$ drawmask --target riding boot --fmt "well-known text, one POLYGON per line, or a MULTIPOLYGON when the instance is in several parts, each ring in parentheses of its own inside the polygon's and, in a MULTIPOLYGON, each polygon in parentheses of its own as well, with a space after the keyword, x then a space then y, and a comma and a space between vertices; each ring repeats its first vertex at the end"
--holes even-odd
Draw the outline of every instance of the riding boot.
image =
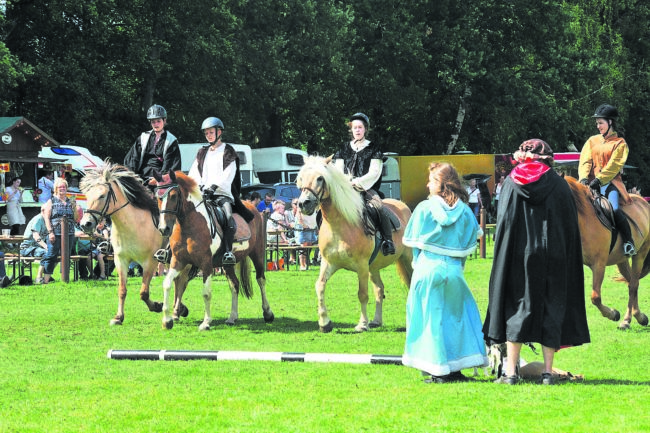
POLYGON ((636 255, 637 252, 634 245, 630 227, 626 215, 620 209, 614 210, 614 216, 617 228, 621 235, 623 242, 623 251, 626 256, 631 256, 636 255))
POLYGON ((383 255, 386 256, 395 254, 395 246, 392 239, 392 229, 389 215, 387 210, 382 206, 379 210, 381 224, 380 225, 380 230, 383 241, 381 246, 383 255))
POLYGON ((223 238, 225 251, 222 258, 222 265, 232 265, 236 264, 236 259, 232 251, 232 247, 236 231, 236 228, 234 220, 232 216, 232 208, 230 202, 224 202, 222 205, 227 221, 226 227, 224 227, 224 234, 223 238))

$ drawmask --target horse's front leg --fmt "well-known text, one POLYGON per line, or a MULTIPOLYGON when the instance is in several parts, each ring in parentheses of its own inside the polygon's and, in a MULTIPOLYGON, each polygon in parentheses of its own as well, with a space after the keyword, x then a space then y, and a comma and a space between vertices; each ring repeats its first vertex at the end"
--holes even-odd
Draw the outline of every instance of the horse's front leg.
POLYGON ((373 320, 368 324, 371 329, 383 326, 383 301, 385 297, 384 290, 384 285, 380 275, 379 269, 371 273, 370 276, 373 286, 375 298, 375 312, 373 320))
POLYGON ((118 260, 115 261, 116 270, 118 274, 119 283, 118 294, 118 309, 116 314, 112 320, 110 321, 110 325, 122 325, 124 320, 124 306, 125 300, 127 293, 127 280, 128 264, 125 264, 118 260))
POLYGON ((152 258, 141 264, 143 268, 143 276, 141 288, 140 293, 140 297, 142 301, 144 301, 150 311, 160 313, 163 308, 163 304, 159 302, 153 301, 150 298, 150 293, 149 291, 150 283, 153 277, 153 275, 157 267, 157 262, 152 258))
POLYGON ((358 297, 360 304, 360 308, 361 312, 359 321, 355 329, 357 332, 361 332, 368 331, 369 327, 368 326, 369 321, 367 313, 367 306, 369 298, 368 291, 368 281, 369 275, 367 270, 359 270, 357 274, 358 276, 358 297))
POLYGON ((162 311, 163 315, 162 320, 162 325, 163 329, 172 329, 174 321, 171 312, 170 303, 169 301, 171 288, 173 283, 176 279, 179 274, 178 270, 170 267, 169 271, 163 281, 163 298, 162 311))
POLYGON ((606 268, 605 263, 599 264, 601 265, 594 264, 590 266, 592 273, 592 288, 591 301, 594 306, 596 306, 601 313, 603 317, 607 318, 613 321, 617 321, 620 320, 620 314, 616 309, 612 309, 602 303, 601 294, 602 283, 604 279, 605 269, 606 268))
POLYGON ((179 274, 174 281, 174 308, 172 313, 172 317, 175 322, 179 321, 181 317, 187 317, 189 314, 189 309, 182 302, 183 296, 189 282, 189 274, 190 266, 186 266, 184 270, 180 271, 179 274))
POLYGON ((328 314, 324 295, 327 282, 336 271, 337 268, 329 264, 325 258, 321 256, 321 266, 319 276, 316 282, 315 287, 318 305, 318 319, 320 332, 327 333, 332 332, 333 326, 328 314))

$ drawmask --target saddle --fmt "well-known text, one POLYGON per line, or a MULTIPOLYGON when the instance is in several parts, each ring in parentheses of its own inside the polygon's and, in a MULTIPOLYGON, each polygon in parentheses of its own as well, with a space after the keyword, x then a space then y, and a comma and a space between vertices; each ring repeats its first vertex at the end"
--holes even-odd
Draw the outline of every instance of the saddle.
POLYGON ((607 198, 598 192, 590 188, 592 195, 592 204, 598 218, 602 225, 610 231, 614 231, 616 226, 615 224, 613 208, 611 204, 607 198))
MULTIPOLYGON (((209 224, 211 237, 213 238, 218 235, 223 236, 217 230, 217 226, 223 227, 227 224, 226 215, 220 207, 206 201, 206 207, 209 218, 210 219, 209 224)), ((234 242, 240 243, 249 240, 251 237, 251 231, 249 226, 245 219, 240 215, 236 213, 233 213, 233 217, 236 229, 235 233, 234 242)))
MULTIPOLYGON (((221 232, 217 232, 217 226, 224 228, 227 224, 226 215, 220 207, 209 201, 205 202, 207 212, 209 217, 209 223, 211 238, 213 239, 217 236, 223 239, 223 228, 221 232)), ((236 244, 241 244, 247 241, 251 238, 251 232, 250 227, 244 217, 236 213, 232 214, 235 226, 235 233, 233 241, 233 251, 236 251, 236 244)), ((213 265, 216 267, 220 266, 221 262, 221 258, 225 249, 223 241, 220 246, 213 256, 213 265)))

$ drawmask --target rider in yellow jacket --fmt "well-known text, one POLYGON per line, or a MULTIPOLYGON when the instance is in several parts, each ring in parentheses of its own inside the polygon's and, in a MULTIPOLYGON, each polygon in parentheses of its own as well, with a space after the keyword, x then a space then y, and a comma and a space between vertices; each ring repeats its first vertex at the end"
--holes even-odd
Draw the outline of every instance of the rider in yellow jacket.
POLYGON ((629 224, 625 215, 619 207, 619 199, 626 204, 630 199, 622 180, 621 172, 627 159, 629 151, 628 146, 622 135, 616 132, 616 120, 618 113, 616 108, 606 103, 597 108, 595 114, 591 117, 596 118, 596 125, 600 133, 589 138, 582 149, 579 164, 579 174, 580 182, 599 192, 605 196, 612 205, 616 225, 623 239, 623 249, 626 256, 636 255, 636 251, 631 233, 629 224))

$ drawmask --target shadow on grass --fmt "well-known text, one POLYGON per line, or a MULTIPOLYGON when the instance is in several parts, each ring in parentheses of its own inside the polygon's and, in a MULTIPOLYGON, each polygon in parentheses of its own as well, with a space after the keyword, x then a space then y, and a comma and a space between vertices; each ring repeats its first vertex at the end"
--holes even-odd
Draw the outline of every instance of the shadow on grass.
MULTIPOLYGON (((228 329, 239 329, 258 334, 272 332, 284 334, 306 333, 310 333, 319 331, 319 326, 317 321, 304 321, 289 317, 276 317, 272 323, 266 323, 261 317, 257 319, 251 318, 238 319, 235 325, 227 325, 224 319, 213 319, 210 324, 211 330, 228 329)), ((332 322, 333 326, 332 334, 359 334, 355 329, 356 323, 332 322)), ((395 332, 400 333, 405 333, 405 327, 384 327, 371 329, 367 332, 378 333, 391 333, 395 332)), ((197 327, 201 324, 200 320, 189 321, 187 320, 183 320, 175 322, 174 326, 182 327, 186 326, 197 327)))

